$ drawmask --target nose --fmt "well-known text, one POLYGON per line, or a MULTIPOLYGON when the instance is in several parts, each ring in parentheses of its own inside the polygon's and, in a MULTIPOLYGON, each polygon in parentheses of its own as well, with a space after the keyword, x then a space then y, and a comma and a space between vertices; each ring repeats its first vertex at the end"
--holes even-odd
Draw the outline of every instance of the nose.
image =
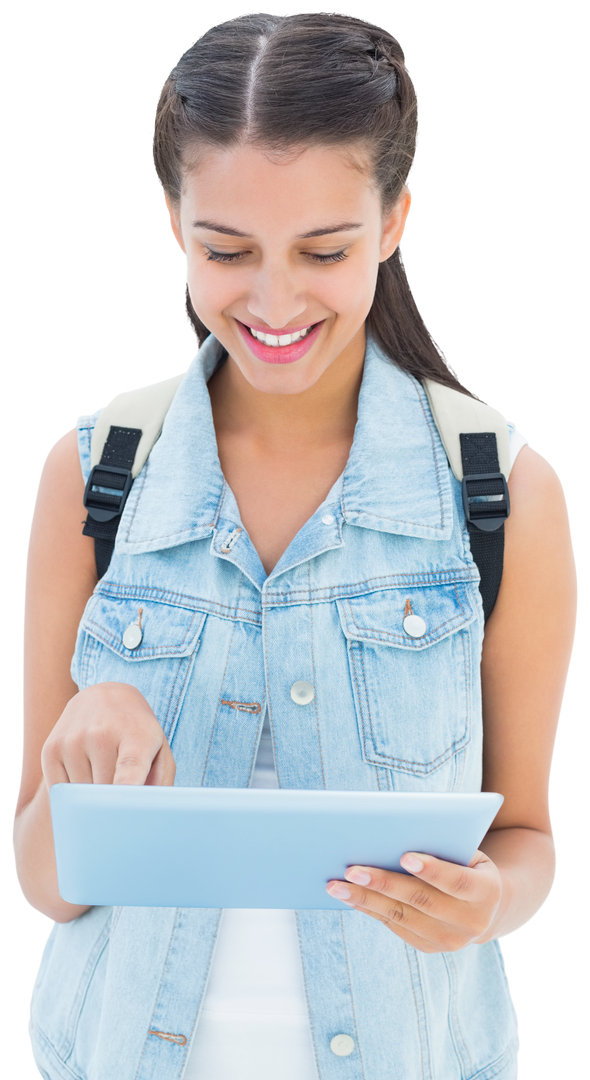
POLYGON ((247 304, 248 310, 252 316, 259 319, 272 329, 282 329, 287 327, 303 314, 307 307, 306 297, 297 286, 295 278, 284 267, 268 266, 261 267, 251 288, 247 304))

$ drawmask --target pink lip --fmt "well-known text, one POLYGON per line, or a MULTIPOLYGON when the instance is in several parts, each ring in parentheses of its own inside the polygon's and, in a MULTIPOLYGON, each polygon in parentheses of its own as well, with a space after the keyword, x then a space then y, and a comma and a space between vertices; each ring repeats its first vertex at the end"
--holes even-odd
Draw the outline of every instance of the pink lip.
MULTIPOLYGON (((286 364, 295 362, 307 353, 319 334, 324 321, 319 322, 304 338, 290 345, 273 347, 265 345, 252 335, 246 325, 235 319, 241 334, 252 353, 259 359, 266 363, 275 364, 286 364)), ((293 333, 296 329, 292 328, 289 332, 293 333)), ((276 331, 278 337, 281 331, 276 331)))

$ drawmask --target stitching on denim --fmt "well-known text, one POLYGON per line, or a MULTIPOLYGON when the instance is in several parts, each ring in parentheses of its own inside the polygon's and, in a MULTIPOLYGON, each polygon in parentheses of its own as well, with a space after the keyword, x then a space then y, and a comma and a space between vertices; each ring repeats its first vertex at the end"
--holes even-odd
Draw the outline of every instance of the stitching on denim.
MULTIPOLYGON (((437 488, 439 496, 439 503, 441 526, 426 526, 430 528, 445 528, 444 519, 444 505, 440 469, 434 439, 434 432, 425 405, 428 400, 426 392, 420 382, 412 375, 408 375, 413 390, 417 398, 429 432, 435 476, 437 476, 437 488)), ((346 520, 346 514, 363 514, 368 517, 374 517, 382 521, 400 523, 407 525, 416 525, 424 528, 424 522, 414 522, 402 517, 389 517, 385 514, 374 514, 366 510, 348 510, 346 500, 346 468, 343 477, 343 487, 341 491, 340 502, 346 520)))
MULTIPOLYGON (((249 788, 255 767, 255 763, 257 755, 260 740, 259 735, 261 726, 261 722, 259 719, 257 726, 257 736, 254 741, 249 770, 248 775, 248 783, 247 785, 249 788)), ((265 695, 263 695, 263 699, 261 703, 261 708, 260 713, 263 726, 263 715, 265 703, 265 695)))
MULTIPOLYGON (((153 646, 139 650, 132 650, 136 655, 128 656, 127 654, 130 650, 121 651, 120 646, 121 639, 115 636, 115 633, 99 623, 89 615, 85 622, 85 628, 95 627, 97 632, 94 636, 108 646, 113 647, 118 654, 129 661, 147 659, 160 656, 178 657, 191 643, 195 635, 194 628, 198 620, 196 616, 200 615, 203 624, 207 614, 194 610, 190 622, 180 643, 176 645, 153 646)), ((193 648, 197 648, 198 641, 195 641, 193 648)))
POLYGON ((359 736, 362 742, 363 755, 366 756, 365 737, 366 739, 363 711, 359 682, 356 667, 356 660, 353 647, 355 643, 349 642, 348 652, 350 657, 351 666, 357 693, 355 695, 358 702, 358 718, 360 721, 360 729, 359 736))
POLYGON ((468 1080, 494 1080, 504 1068, 508 1060, 513 1058, 518 1048, 517 1039, 513 1039, 499 1057, 480 1070, 475 1074, 468 1078, 468 1080))
POLYGON ((439 495, 439 500, 441 516, 441 528, 445 528, 444 507, 444 503, 441 484, 441 480, 435 443, 434 427, 431 423, 425 407, 426 396, 421 384, 419 390, 417 381, 413 381, 413 387, 421 406, 428 428, 431 440, 432 452, 435 468, 436 478, 439 495))
MULTIPOLYGON (((270 677, 268 669, 268 619, 263 614, 263 622, 265 638, 265 649, 264 653, 265 661, 265 693, 268 709, 268 725, 271 733, 272 749, 272 755, 274 758, 274 726, 272 722, 272 704, 270 695, 268 691, 270 684, 270 677)), ((274 770, 277 774, 277 784, 281 787, 281 779, 279 773, 279 767, 276 760, 274 760, 274 770)))
POLYGON ((433 628, 420 643, 409 641, 406 635, 398 634, 393 631, 381 630, 359 626, 354 617, 354 611, 349 599, 341 602, 342 609, 347 608, 349 614, 346 618, 346 626, 349 632, 352 633, 351 625, 357 632, 372 635, 368 640, 383 640, 379 635, 394 638, 404 643, 406 648, 416 650, 422 649, 426 646, 435 643, 437 639, 433 639, 433 635, 456 622, 460 618, 473 618, 474 613, 466 610, 461 601, 456 582, 454 588, 457 603, 461 611, 461 615, 455 614, 444 622, 433 628))
POLYGON ((75 997, 69 1015, 66 1029, 59 1053, 65 1057, 69 1056, 74 1043, 77 1029, 84 1003, 97 966, 108 943, 110 930, 110 924, 108 920, 101 929, 90 952, 79 981, 75 997))
MULTIPOLYGON (((317 704, 317 696, 313 697, 316 720, 316 727, 320 760, 322 780, 324 789, 326 788, 326 784, 322 752, 319 719, 317 704)), ((310 601, 309 606, 310 630, 311 664, 312 666, 312 685, 316 685, 314 650, 313 615, 313 606, 310 601)), ((311 580, 311 569, 309 561, 307 569, 309 583, 311 580)))
POLYGON ((169 743, 171 743, 178 716, 182 706, 185 691, 189 676, 191 672, 197 649, 188 658, 182 658, 177 666, 177 670, 175 675, 166 713, 163 729, 167 737, 169 743), (176 692, 177 683, 183 671, 184 673, 182 683, 177 694, 176 692), (173 705, 174 701, 174 711, 172 711, 173 705))
POLYGON ((125 534, 125 541, 128 541, 130 533, 134 523, 141 496, 150 467, 150 459, 149 454, 141 471, 143 475, 138 485, 139 476, 133 481, 134 493, 135 497, 132 503, 132 508, 125 534))
POLYGON ((469 690, 470 684, 468 676, 470 676, 470 670, 468 671, 466 646, 469 633, 466 629, 462 629, 458 634, 456 639, 461 648, 463 660, 463 678, 464 700, 465 723, 463 735, 464 746, 470 741, 471 731, 471 722, 469 706, 469 690))
POLYGON ((174 920, 169 940, 165 959, 161 969, 161 975, 159 984, 155 992, 155 998, 152 1009, 148 1032, 144 1041, 142 1052, 139 1059, 137 1070, 135 1074, 134 1080, 137 1080, 143 1060, 145 1055, 145 1051, 149 1037, 149 1031, 153 1026, 154 1015, 158 1004, 162 982, 168 961, 179 918, 179 909, 176 907, 174 920))
POLYGON ((464 1059, 469 1063, 469 1071, 473 1073, 473 1066, 469 1052, 464 1039, 458 1016, 457 985, 457 974, 456 965, 451 953, 442 952, 441 956, 446 966, 449 980, 449 1026, 452 1038, 459 1061, 462 1074, 464 1074, 464 1059), (458 1043, 462 1045, 464 1053, 462 1055, 458 1043))
POLYGON ((318 1078, 320 1077, 319 1063, 316 1050, 316 1041, 313 1037, 316 1027, 310 1004, 308 989, 303 960, 303 946, 301 930, 299 919, 299 910, 294 911, 295 918, 303 981, 306 1002, 308 1015, 308 1020, 312 1034, 312 1039, 311 1039, 318 1078))
MULTIPOLYGON (((358 634, 364 634, 368 635, 364 640, 381 642, 386 638, 393 638, 401 643, 403 642, 406 648, 411 651, 420 651, 426 647, 436 643, 442 638, 439 632, 456 624, 457 620, 465 618, 463 614, 459 615, 455 615, 432 629, 426 636, 415 643, 407 638, 407 636, 395 633, 394 631, 380 630, 373 628, 361 627, 355 622, 353 625, 358 634), (439 634, 439 637, 433 639, 433 634, 439 634)), ((464 623, 460 623, 455 629, 461 629, 464 623)))
MULTIPOLYGON (((376 747, 364 661, 364 649, 362 643, 348 640, 348 652, 357 690, 358 712, 362 733, 363 753, 367 763, 388 767, 419 776, 429 775, 446 762, 470 741, 470 724, 466 706, 465 728, 459 737, 437 757, 425 763, 398 758, 378 751, 376 747), (361 666, 365 693, 366 709, 363 706, 357 673, 357 663, 361 666), (366 714, 372 742, 371 752, 367 750, 367 736, 365 714, 366 714)), ((460 631, 460 640, 464 655, 463 673, 465 683, 467 683, 467 670, 465 664, 465 640, 463 635, 467 635, 468 630, 460 631)))
MULTIPOLYGON (((378 520, 389 521, 397 524, 414 526, 418 528, 431 530, 433 532, 440 531, 444 525, 433 525, 423 522, 417 522, 407 518, 400 518, 390 517, 381 513, 378 514, 364 509, 362 510, 347 510, 345 513, 349 515, 361 515, 374 518, 378 520)), ((435 537, 427 537, 427 539, 435 539, 435 537)), ((355 524, 353 522, 347 524, 355 524)))
MULTIPOLYGON (((201 787, 203 785, 210 755, 211 748, 218 723, 221 709, 222 691, 220 693, 216 714, 212 727, 205 761, 201 778, 201 787)), ((232 628, 230 640, 228 648, 224 670, 221 682, 221 688, 224 685, 235 634, 237 624, 234 620, 232 624, 232 628)), ((241 590, 241 583, 238 594, 238 600, 241 590)))
POLYGON ((404 941, 403 943, 410 976, 410 981, 417 1021, 420 1048, 421 1070, 423 1080, 426 1080, 424 1068, 424 1056, 420 1012, 418 1006, 414 981, 414 976, 407 943, 404 941))
MULTIPOLYGON (((52 1063, 57 1065, 60 1070, 60 1077, 68 1076, 71 1080, 84 1080, 80 1073, 74 1072, 64 1060, 60 1056, 58 1052, 49 1038, 37 1022, 31 1019, 31 1031, 34 1029, 36 1037, 43 1045, 43 1049, 52 1059, 52 1063)), ((47 1072, 43 1076, 48 1077, 47 1072)))
MULTIPOLYGON (((387 575, 383 575, 348 584, 332 584, 312 589, 311 594, 324 594, 317 599, 326 600, 348 598, 357 590, 362 590, 366 586, 373 586, 358 595, 366 595, 366 593, 404 588, 412 585, 417 588, 457 583, 477 583, 480 579, 470 570, 449 570, 431 574, 427 573, 387 575)), ((310 590, 301 588, 289 590, 286 595, 280 590, 268 589, 262 599, 262 607, 277 606, 284 604, 305 602, 310 590), (293 599, 302 594, 302 600, 293 599)))
POLYGON ((343 514, 361 514, 383 520, 436 530, 445 528, 444 503, 441 484, 440 473, 435 446, 433 428, 425 408, 423 396, 425 393, 419 383, 413 376, 409 376, 409 380, 420 404, 430 437, 432 454, 434 464, 439 502, 441 526, 435 526, 427 525, 422 522, 416 522, 401 518, 392 518, 382 514, 375 514, 365 510, 346 510, 345 495, 346 484, 343 478, 341 501, 343 514))
MULTIPOLYGON (((421 967, 421 958, 418 951, 404 942, 409 965, 411 956, 414 961, 420 994, 425 1044, 427 1058, 428 1080, 432 1080, 432 1055, 428 1025, 428 1014, 421 967)), ((418 1011, 417 999, 415 991, 414 978, 412 977, 414 1000, 418 1011)), ((421 1057, 422 1055, 422 1035, 420 1035, 421 1049, 421 1057)))
MULTIPOLYGON (((150 464, 149 454, 142 471, 143 475, 141 486, 137 494, 125 535, 125 542, 130 542, 129 537, 134 521, 148 473, 150 464)), ((148 537, 149 542, 156 542, 172 540, 192 532, 196 529, 205 528, 212 528, 211 524, 201 525, 195 522, 189 527, 181 532, 148 537)), ((222 502, 226 484, 224 479, 220 494, 217 503, 216 512, 214 516, 214 521, 218 521, 220 506, 222 502)), ((146 541, 140 539, 137 543, 142 543, 146 541)))
POLYGON ((209 962, 203 983, 203 987, 197 1003, 197 1008, 194 1020, 187 1039, 186 1048, 181 1063, 181 1069, 184 1065, 188 1056, 192 1038, 198 1019, 201 1006, 203 1000, 211 969, 218 936, 219 928, 222 916, 222 909, 217 909, 218 913, 217 922, 215 929, 214 945, 210 951, 209 962))
POLYGON ((256 615, 260 624, 261 620, 261 609, 239 608, 235 605, 227 605, 182 593, 171 592, 153 587, 139 586, 119 586, 115 582, 107 583, 103 586, 95 592, 94 596, 110 599, 133 600, 151 599, 155 602, 188 609, 190 611, 210 613, 212 608, 224 609, 231 612, 256 615), (190 603, 174 603, 175 599, 188 601, 190 603))
POLYGON ((342 940, 347 973, 348 985, 349 989, 352 1015, 361 1069, 362 1076, 364 1080, 365 1076, 360 1043, 358 1035, 358 1031, 354 1003, 350 973, 350 969, 347 950, 344 926, 343 913, 340 911, 340 916, 342 940))

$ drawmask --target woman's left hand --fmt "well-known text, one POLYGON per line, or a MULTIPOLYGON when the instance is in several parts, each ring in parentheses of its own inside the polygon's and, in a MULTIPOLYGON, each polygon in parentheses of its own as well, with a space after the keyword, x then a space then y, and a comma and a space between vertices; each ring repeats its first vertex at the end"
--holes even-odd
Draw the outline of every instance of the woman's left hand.
POLYGON ((502 882, 499 870, 493 861, 481 851, 477 851, 467 867, 422 854, 405 853, 399 861, 411 875, 356 865, 349 867, 346 873, 346 882, 330 881, 326 889, 332 896, 376 919, 414 948, 425 953, 456 951, 472 943, 484 943, 493 937, 491 927, 502 897, 502 882))

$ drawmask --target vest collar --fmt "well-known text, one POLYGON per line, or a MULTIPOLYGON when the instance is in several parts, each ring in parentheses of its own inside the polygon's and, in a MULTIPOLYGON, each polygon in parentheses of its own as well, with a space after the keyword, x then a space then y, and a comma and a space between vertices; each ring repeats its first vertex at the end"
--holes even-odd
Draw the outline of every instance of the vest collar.
MULTIPOLYGON (((358 415, 352 448, 342 479, 342 517, 347 524, 380 531, 435 540, 449 540, 452 531, 453 503, 448 463, 429 408, 427 397, 418 381, 395 366, 369 338, 359 398, 358 415)), ((117 535, 116 550, 123 554, 138 554, 172 547, 212 535, 217 522, 225 484, 220 465, 207 383, 224 353, 220 342, 211 335, 199 350, 175 396, 165 420, 161 434, 131 490, 117 535)))

